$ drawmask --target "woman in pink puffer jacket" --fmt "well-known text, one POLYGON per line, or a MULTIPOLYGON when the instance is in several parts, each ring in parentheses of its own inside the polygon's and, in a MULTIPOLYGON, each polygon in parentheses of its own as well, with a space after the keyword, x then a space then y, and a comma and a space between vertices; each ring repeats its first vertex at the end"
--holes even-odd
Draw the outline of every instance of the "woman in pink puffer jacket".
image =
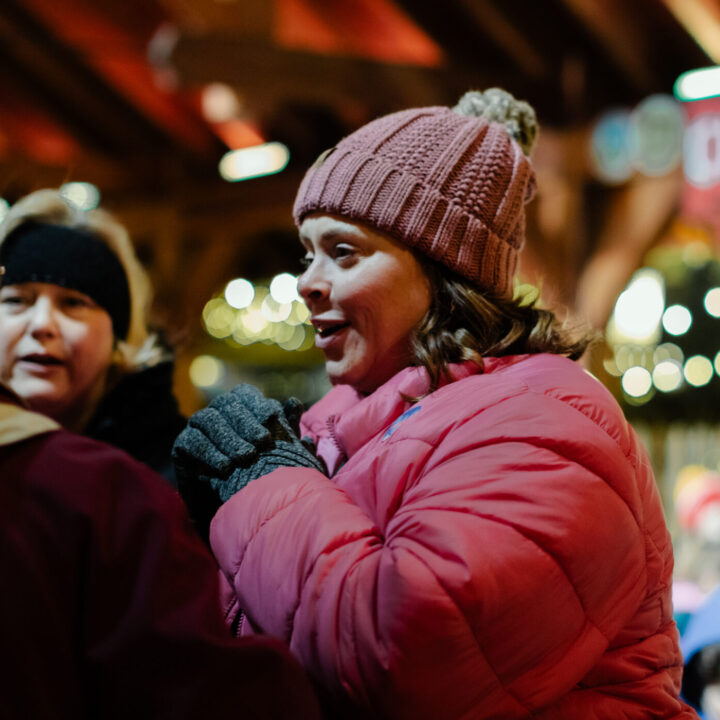
POLYGON ((682 664, 670 600, 672 550, 652 472, 643 449, 612 396, 576 363, 588 340, 568 335, 551 314, 512 294, 515 269, 524 238, 524 205, 533 195, 535 179, 527 154, 535 135, 534 112, 501 90, 467 94, 456 108, 431 107, 395 113, 368 124, 322 155, 304 178, 294 207, 308 266, 299 280, 334 389, 302 417, 302 433, 314 442, 315 456, 299 441, 279 407, 246 387, 234 390, 194 417, 175 447, 184 487, 211 487, 224 503, 213 519, 209 539, 241 614, 240 631, 265 633, 284 639, 327 695, 338 716, 421 719, 542 718, 555 720, 690 719, 696 716, 678 697, 682 664))

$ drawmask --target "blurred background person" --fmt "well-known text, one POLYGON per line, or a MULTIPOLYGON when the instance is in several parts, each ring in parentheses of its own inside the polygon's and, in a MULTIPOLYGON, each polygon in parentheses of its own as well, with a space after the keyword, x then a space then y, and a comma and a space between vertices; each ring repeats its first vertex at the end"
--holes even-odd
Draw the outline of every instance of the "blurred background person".
POLYGON ((152 294, 148 277, 137 259, 126 229, 102 209, 83 211, 66 201, 57 190, 43 189, 27 195, 12 206, 0 227, 0 263, 6 268, 0 295, 0 379, 32 409, 48 415, 66 428, 117 446, 175 482, 170 453, 173 441, 185 424, 172 391, 173 355, 148 328, 147 315, 152 294))
POLYGON ((682 635, 688 622, 720 584, 720 473, 701 465, 691 465, 683 468, 678 474, 675 486, 674 507, 677 529, 675 540, 675 572, 673 586, 673 602, 675 615, 679 630, 682 635))
POLYGON ((702 712, 702 717, 708 720, 720 720, 720 588, 717 588, 706 600, 702 606, 690 618, 681 643, 685 659, 685 668, 683 676, 683 695, 694 707, 702 712))
POLYGON ((307 304, 333 389, 304 415, 297 433, 294 407, 286 409, 248 385, 236 388, 193 416, 175 445, 182 489, 194 483, 215 492, 221 506, 210 526, 211 545, 241 607, 240 632, 263 632, 284 639, 346 716, 397 718, 563 718, 692 719, 696 714, 679 699, 682 662, 670 596, 672 549, 655 480, 642 445, 609 392, 577 363, 592 336, 571 330, 514 286, 518 257, 525 240, 525 204, 533 197, 536 180, 529 156, 537 131, 534 110, 502 90, 467 93, 456 107, 424 107, 391 114, 367 124, 321 155, 304 177, 293 208, 307 265, 297 289, 307 304))
POLYGON ((191 529, 183 503, 160 477, 116 448, 65 431, 51 418, 23 409, 17 398, 0 386, 0 583, 0 636, 9 658, 0 680, 0 716, 6 719, 63 720, 90 718, 223 718, 237 714, 258 720, 318 720, 317 704, 303 671, 280 642, 265 639, 239 640, 230 637, 221 614, 215 562, 191 529))

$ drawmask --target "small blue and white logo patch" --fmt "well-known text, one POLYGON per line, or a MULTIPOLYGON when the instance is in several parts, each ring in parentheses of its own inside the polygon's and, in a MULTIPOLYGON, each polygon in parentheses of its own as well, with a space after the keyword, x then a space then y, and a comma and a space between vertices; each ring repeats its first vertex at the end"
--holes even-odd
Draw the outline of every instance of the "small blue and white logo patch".
POLYGON ((415 405, 399 416, 390 426, 383 435, 381 439, 383 441, 387 439, 392 435, 402 421, 403 422, 421 410, 422 406, 420 405, 415 405))

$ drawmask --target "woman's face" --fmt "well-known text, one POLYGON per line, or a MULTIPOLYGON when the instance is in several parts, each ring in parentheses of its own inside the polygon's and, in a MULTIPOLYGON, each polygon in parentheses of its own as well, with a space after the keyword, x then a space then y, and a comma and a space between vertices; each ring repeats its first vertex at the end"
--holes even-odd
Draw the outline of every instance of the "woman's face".
POLYGON ((310 310, 312 323, 316 330, 316 345, 325 354, 327 371, 332 384, 347 384, 364 393, 370 393, 411 362, 410 339, 412 332, 428 310, 431 298, 429 282, 418 261, 409 249, 368 226, 336 216, 314 213, 305 219, 300 228, 300 239, 306 251, 305 260, 307 268, 298 281, 298 290, 310 310))
POLYGON ((78 424, 87 420, 103 392, 113 350, 113 330, 110 316, 88 296, 78 291, 47 283, 27 282, 0 288, 0 379, 29 404, 32 409, 50 416, 68 428, 79 429, 78 424))

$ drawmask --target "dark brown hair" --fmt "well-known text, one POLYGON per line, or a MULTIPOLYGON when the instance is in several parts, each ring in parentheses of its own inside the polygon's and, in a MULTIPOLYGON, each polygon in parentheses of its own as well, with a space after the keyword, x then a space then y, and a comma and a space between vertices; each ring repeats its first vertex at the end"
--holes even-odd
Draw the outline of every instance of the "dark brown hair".
POLYGON ((510 300, 496 297, 477 288, 470 282, 439 263, 417 256, 429 279, 432 296, 430 307, 411 338, 415 364, 425 367, 430 379, 429 393, 435 391, 443 377, 449 377, 449 364, 472 359, 482 368, 483 357, 533 353, 548 353, 564 355, 572 359, 578 359, 599 334, 583 326, 566 326, 551 311, 538 307, 537 293, 524 293, 510 300))

